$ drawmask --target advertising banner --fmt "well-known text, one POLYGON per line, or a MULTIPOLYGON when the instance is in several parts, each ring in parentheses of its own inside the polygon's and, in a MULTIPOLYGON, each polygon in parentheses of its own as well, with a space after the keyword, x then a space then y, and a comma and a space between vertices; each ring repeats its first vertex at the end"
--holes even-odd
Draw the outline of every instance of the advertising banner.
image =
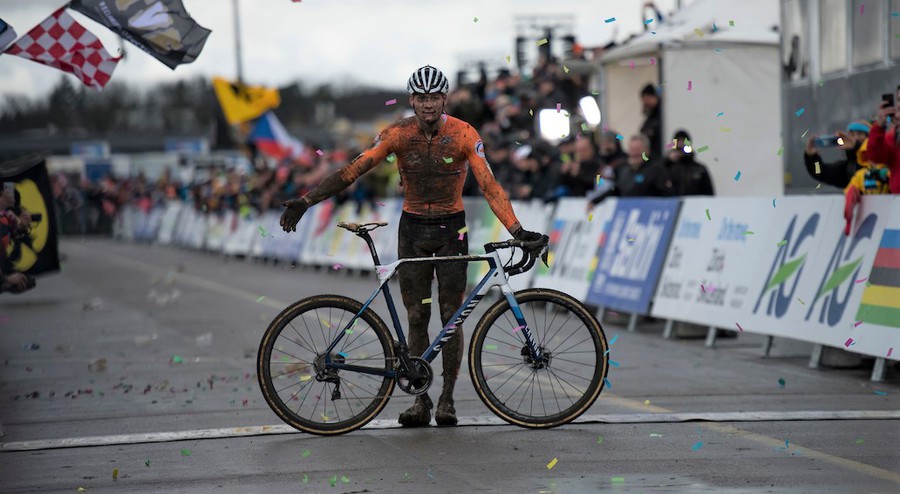
POLYGON ((180 201, 169 201, 166 205, 163 213, 159 230, 156 239, 157 243, 161 245, 170 245, 173 241, 176 228, 182 211, 184 206, 180 201))
MULTIPOLYGON (((843 200, 842 196, 802 197, 778 198, 777 204, 766 199, 687 198, 683 207, 656 294, 653 312, 654 316, 808 341, 876 356, 886 356, 888 342, 896 340, 897 329, 866 323, 856 318, 869 272, 882 240, 882 233, 897 202, 891 197, 866 196, 850 236, 843 236, 843 200)), ((882 285, 874 285, 872 305, 879 305, 882 285)), ((868 317, 876 321, 881 312, 870 310, 868 317)), ((890 283, 878 273, 877 283, 890 283)))
POLYGON ((585 300, 597 267, 599 248, 605 238, 604 232, 608 227, 617 203, 615 199, 604 201, 589 213, 587 209, 587 200, 583 198, 563 198, 558 203, 546 232, 550 237, 549 267, 538 264, 533 286, 560 290, 580 300, 585 300))
POLYGON ((665 199, 621 198, 617 202, 604 244, 599 250, 599 263, 587 296, 588 303, 621 311, 643 314, 648 314, 651 298, 654 294, 677 216, 680 200, 676 198, 665 199))

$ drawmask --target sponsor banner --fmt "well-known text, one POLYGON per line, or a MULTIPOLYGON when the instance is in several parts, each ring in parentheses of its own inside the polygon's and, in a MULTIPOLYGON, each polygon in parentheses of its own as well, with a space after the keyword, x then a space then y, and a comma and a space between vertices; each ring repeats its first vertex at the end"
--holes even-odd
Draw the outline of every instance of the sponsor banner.
MULTIPOLYGON (((468 242, 469 252, 474 254, 483 253, 483 244, 499 240, 501 232, 504 228, 483 197, 465 197, 463 201, 466 215, 466 226, 469 230, 465 232, 468 242)), ((467 285, 472 286, 476 285, 489 269, 488 262, 469 262, 467 270, 467 285)), ((458 231, 453 233, 459 235, 458 231)))
POLYGON ((546 232, 550 237, 549 268, 540 262, 535 270, 534 286, 560 290, 580 300, 585 300, 597 267, 599 248, 605 238, 604 234, 615 211, 617 200, 605 200, 589 213, 587 209, 587 200, 583 198, 562 198, 556 208, 546 232))
POLYGON ((227 237, 224 245, 223 252, 227 255, 249 255, 254 238, 258 234, 256 214, 254 213, 245 217, 238 216, 236 226, 232 232, 227 237))
POLYGON ((211 251, 222 252, 225 241, 226 235, 230 233, 232 220, 235 213, 231 211, 225 211, 224 213, 216 214, 211 214, 206 217, 206 229, 205 248, 211 251))
POLYGON ((277 246, 279 242, 287 240, 279 224, 281 213, 274 211, 267 211, 259 221, 257 228, 257 234, 253 252, 254 257, 261 258, 274 259, 277 246))
POLYGON ((177 224, 179 223, 179 218, 184 208, 183 202, 175 201, 169 201, 166 205, 163 213, 159 230, 156 239, 157 243, 161 245, 169 245, 173 242, 177 224))
MULTIPOLYGON (((371 233, 381 264, 387 264, 392 263, 398 259, 398 253, 399 223, 402 212, 403 199, 399 198, 382 199, 372 211, 373 217, 372 221, 384 221, 388 222, 388 226, 379 228, 371 233)), ((372 268, 372 261, 367 247, 365 247, 366 259, 364 266, 367 270, 372 268)))
POLYGON ((843 198, 839 196, 821 197, 795 197, 778 198, 777 204, 766 199, 688 198, 683 207, 654 302, 654 316, 802 340, 876 356, 886 356, 886 342, 896 341, 895 328, 888 332, 855 319, 865 286, 863 281, 873 264, 891 210, 896 208, 894 199, 885 197, 866 197, 850 236, 843 235, 843 198))
POLYGON ((603 245, 599 250, 599 262, 587 296, 588 303, 617 310, 641 314, 648 313, 651 299, 654 293, 677 217, 680 199, 672 198, 663 199, 623 198, 618 200, 607 233, 607 238, 602 240, 603 245))
MULTIPOLYGON (((302 248, 300 252, 299 261, 308 265, 324 265, 331 266, 338 262, 343 263, 345 257, 338 247, 343 239, 342 232, 354 238, 352 234, 336 226, 339 221, 352 222, 355 218, 355 212, 349 203, 338 207, 334 201, 325 201, 313 207, 304 217, 298 225, 298 233, 300 233, 300 225, 305 223, 307 228, 302 248)), ((293 259, 297 260, 296 254, 293 259)))
POLYGON ((870 269, 862 273, 862 278, 855 279, 853 283, 864 285, 863 293, 855 318, 862 324, 853 323, 857 333, 855 339, 860 341, 859 345, 853 345, 848 349, 857 351, 856 346, 870 350, 867 354, 900 361, 900 201, 896 197, 868 195, 863 197, 860 218, 866 218, 869 212, 886 216, 885 228, 882 234, 870 269))

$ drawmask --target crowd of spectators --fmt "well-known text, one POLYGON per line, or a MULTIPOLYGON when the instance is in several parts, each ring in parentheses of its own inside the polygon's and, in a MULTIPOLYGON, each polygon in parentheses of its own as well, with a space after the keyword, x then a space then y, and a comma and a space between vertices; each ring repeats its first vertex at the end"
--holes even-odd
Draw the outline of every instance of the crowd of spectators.
MULTIPOLYGON (((578 102, 591 94, 588 75, 566 70, 557 58, 544 56, 527 77, 504 69, 491 79, 483 70, 478 81, 456 86, 449 94, 445 112, 472 124, 481 134, 494 175, 511 199, 555 201, 563 197, 590 197, 592 205, 611 195, 621 196, 713 194, 712 181, 705 167, 694 159, 689 133, 681 129, 665 147, 661 133, 661 98, 656 87, 648 83, 635 97, 643 102, 644 121, 640 134, 624 137, 608 124, 594 129, 586 126, 578 102), (541 136, 535 121, 539 109, 560 107, 571 111, 571 136, 554 143, 541 136)), ((153 182, 142 175, 119 179, 108 176, 96 182, 61 174, 53 177, 54 198, 63 233, 108 233, 117 212, 128 202, 146 210, 170 198, 190 202, 198 210, 213 212, 229 209, 244 212, 280 209, 283 201, 302 195, 362 150, 354 143, 323 151, 311 143, 299 159, 274 163, 251 149, 253 170, 240 172, 223 166, 199 168, 181 165, 167 170, 153 182)), ((337 201, 375 202, 378 198, 402 195, 396 164, 386 163, 374 169, 337 197, 337 201)), ((478 196, 482 192, 471 173, 464 187, 464 196, 478 196)), ((584 59, 588 54, 576 43, 571 56, 584 59)), ((397 119, 406 115, 398 110, 397 119)))

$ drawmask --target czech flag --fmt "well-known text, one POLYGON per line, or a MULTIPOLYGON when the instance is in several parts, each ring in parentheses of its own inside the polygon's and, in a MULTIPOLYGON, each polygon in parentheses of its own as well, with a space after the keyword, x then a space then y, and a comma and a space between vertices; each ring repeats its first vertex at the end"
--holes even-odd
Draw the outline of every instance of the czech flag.
POLYGON ((275 159, 280 160, 288 158, 295 159, 300 157, 304 150, 303 144, 297 139, 290 135, 272 111, 268 111, 255 121, 253 130, 249 136, 249 140, 255 143, 260 152, 275 159))

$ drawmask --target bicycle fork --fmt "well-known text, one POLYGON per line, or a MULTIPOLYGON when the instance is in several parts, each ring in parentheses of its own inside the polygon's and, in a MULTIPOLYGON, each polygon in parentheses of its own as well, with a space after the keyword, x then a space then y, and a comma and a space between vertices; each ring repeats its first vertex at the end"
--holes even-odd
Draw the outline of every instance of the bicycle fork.
POLYGON ((526 345, 522 350, 522 355, 527 363, 536 369, 544 368, 548 361, 548 357, 535 340, 532 333, 527 324, 512 290, 507 283, 500 285, 501 292, 506 298, 510 306, 518 325, 517 331, 521 333, 525 340, 526 345))

